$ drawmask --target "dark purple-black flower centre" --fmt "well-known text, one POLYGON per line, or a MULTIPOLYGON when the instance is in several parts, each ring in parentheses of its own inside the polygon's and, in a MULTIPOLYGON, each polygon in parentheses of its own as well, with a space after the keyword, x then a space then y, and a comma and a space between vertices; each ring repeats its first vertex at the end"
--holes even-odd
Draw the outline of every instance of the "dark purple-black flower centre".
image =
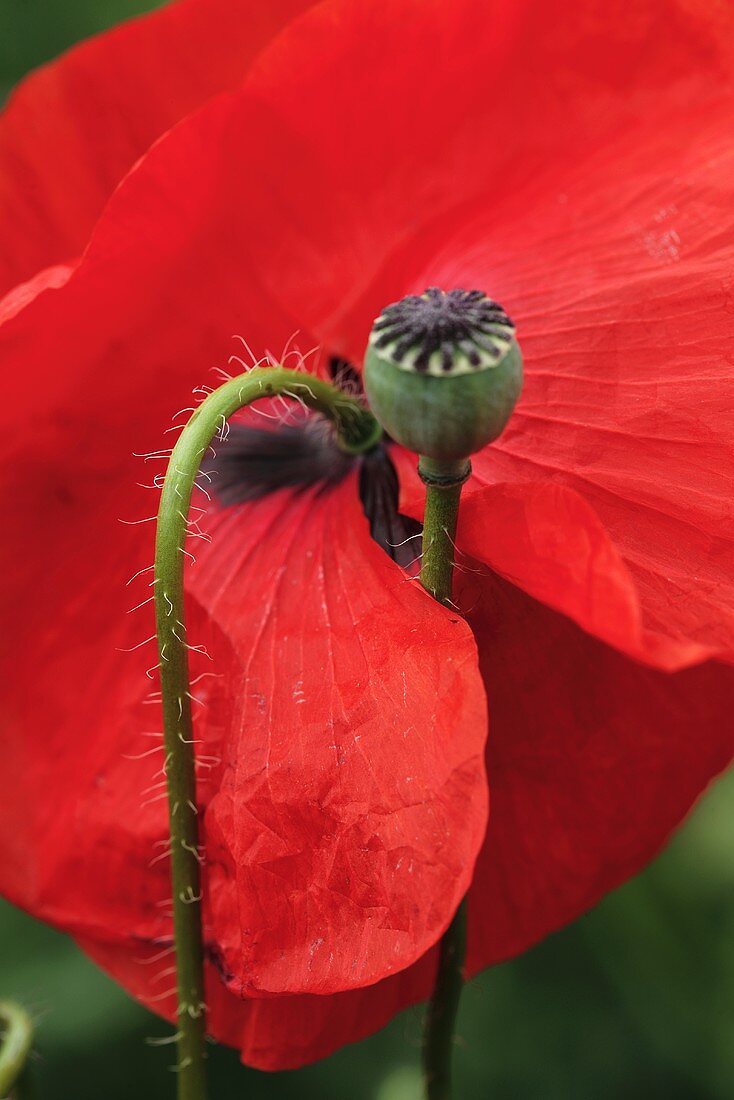
MULTIPOLYGON (((227 508, 259 499, 286 488, 298 494, 314 488, 318 494, 334 489, 353 470, 357 469, 359 495, 372 537, 391 558, 405 569, 420 553, 420 523, 399 513, 399 481, 390 454, 391 440, 383 440, 368 452, 358 455, 349 454, 339 446, 332 426, 320 415, 303 413, 290 422, 274 423, 267 428, 245 423, 233 423, 225 440, 217 444, 215 457, 210 457, 203 465, 218 505, 227 508)), ((349 362, 332 356, 329 365, 332 381, 352 397, 362 393, 360 375, 349 362)))

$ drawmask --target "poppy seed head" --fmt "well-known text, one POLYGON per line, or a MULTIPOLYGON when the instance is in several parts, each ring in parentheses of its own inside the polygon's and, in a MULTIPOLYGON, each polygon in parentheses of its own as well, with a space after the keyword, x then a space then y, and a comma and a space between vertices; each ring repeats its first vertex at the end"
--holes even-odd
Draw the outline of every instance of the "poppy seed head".
POLYGON ((522 382, 522 356, 513 325, 505 311, 482 291, 476 290, 430 288, 420 295, 411 295, 385 308, 374 323, 365 354, 364 384, 371 411, 390 437, 418 455, 441 461, 462 461, 497 438, 504 428, 520 394, 522 382))
POLYGON ((402 370, 445 377, 465 373, 471 374, 496 367, 503 361, 514 339, 514 325, 502 307, 481 291, 457 289, 445 291, 432 286, 421 295, 410 295, 386 307, 374 323, 369 344, 370 348, 402 370))

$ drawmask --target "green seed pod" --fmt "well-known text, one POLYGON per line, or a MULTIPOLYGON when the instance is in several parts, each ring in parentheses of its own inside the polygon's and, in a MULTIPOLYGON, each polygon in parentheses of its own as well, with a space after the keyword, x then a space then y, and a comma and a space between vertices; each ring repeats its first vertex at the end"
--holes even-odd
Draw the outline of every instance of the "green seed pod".
POLYGON ((391 437, 415 453, 443 461, 462 460, 500 436, 516 404, 522 385, 522 358, 512 322, 502 308, 480 291, 427 289, 421 296, 411 295, 385 308, 375 322, 369 339, 364 366, 364 383, 371 410, 391 437))

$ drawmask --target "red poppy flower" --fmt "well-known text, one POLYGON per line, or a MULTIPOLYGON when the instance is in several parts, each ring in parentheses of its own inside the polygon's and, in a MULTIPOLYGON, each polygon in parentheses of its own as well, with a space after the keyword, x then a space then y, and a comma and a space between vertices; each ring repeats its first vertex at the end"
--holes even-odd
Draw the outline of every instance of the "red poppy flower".
MULTIPOLYGON (((151 562, 151 528, 117 523, 152 513, 133 453, 160 448, 163 429, 241 333, 258 356, 297 340, 359 366, 372 318, 389 302, 429 285, 485 288, 517 322, 528 370, 524 397, 503 438, 475 459, 457 536, 466 572, 457 594, 470 625, 429 600, 370 536, 353 467, 327 489, 287 487, 233 507, 209 504, 200 522, 213 536, 189 574, 193 634, 212 649, 214 676, 200 680, 206 892, 209 1028, 258 1067, 296 1066, 376 1029, 399 1009, 428 995, 435 967, 434 945, 471 880, 469 972, 517 953, 574 917, 648 861, 730 755, 734 641, 732 293, 732 15, 726 7, 686 0, 588 3, 572 13, 554 0, 416 0, 257 5, 188 0, 90 43, 28 81, 6 110, 1 138, 7 298, 1 303, 6 527, 2 592, 16 671, 2 682, 7 732, 0 780, 4 892, 70 934, 136 996, 164 1013, 173 1009, 160 959, 170 941, 163 804, 156 800, 155 716, 139 650, 121 655, 144 636, 124 581, 151 562), (485 842, 485 690, 491 719, 487 761, 492 810, 485 842)), ((403 514, 421 516, 413 459, 394 447, 380 462, 399 468, 403 514)))

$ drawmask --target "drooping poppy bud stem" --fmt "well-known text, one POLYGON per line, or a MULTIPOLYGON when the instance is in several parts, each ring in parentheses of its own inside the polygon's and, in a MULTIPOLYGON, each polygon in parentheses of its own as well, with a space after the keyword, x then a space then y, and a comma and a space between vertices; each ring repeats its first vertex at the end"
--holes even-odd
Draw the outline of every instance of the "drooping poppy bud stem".
POLYGON ((11 1002, 0 1002, 0 1096, 23 1100, 30 1097, 30 1085, 28 1075, 28 1060, 31 1050, 33 1038, 33 1025, 29 1014, 18 1004, 11 1002))
POLYGON ((201 912, 201 861, 197 812, 195 761, 187 640, 184 611, 184 567, 189 507, 196 477, 207 449, 233 413, 259 399, 284 394, 323 414, 334 424, 340 446, 352 453, 366 452, 377 443, 382 433, 374 418, 357 402, 321 379, 281 367, 256 368, 231 380, 209 395, 190 418, 174 447, 164 481, 158 515, 154 574, 156 624, 159 652, 169 816, 178 1006, 177 1056, 177 1093, 179 1100, 202 1100, 206 1099, 204 959, 201 912))
MULTIPOLYGON (((373 413, 393 439, 419 455, 419 473, 426 486, 420 580, 426 590, 441 604, 451 604, 455 541, 461 488, 471 472, 469 457, 499 436, 513 411, 522 386, 522 359, 512 323, 502 308, 482 292, 431 288, 421 295, 411 295, 387 307, 373 324, 365 359, 365 388, 373 413)), ((450 1100, 452 1093, 452 1052, 455 1024, 463 982, 467 919, 465 900, 459 907, 440 944, 438 970, 426 1020, 423 1054, 427 1100, 450 1100)))

